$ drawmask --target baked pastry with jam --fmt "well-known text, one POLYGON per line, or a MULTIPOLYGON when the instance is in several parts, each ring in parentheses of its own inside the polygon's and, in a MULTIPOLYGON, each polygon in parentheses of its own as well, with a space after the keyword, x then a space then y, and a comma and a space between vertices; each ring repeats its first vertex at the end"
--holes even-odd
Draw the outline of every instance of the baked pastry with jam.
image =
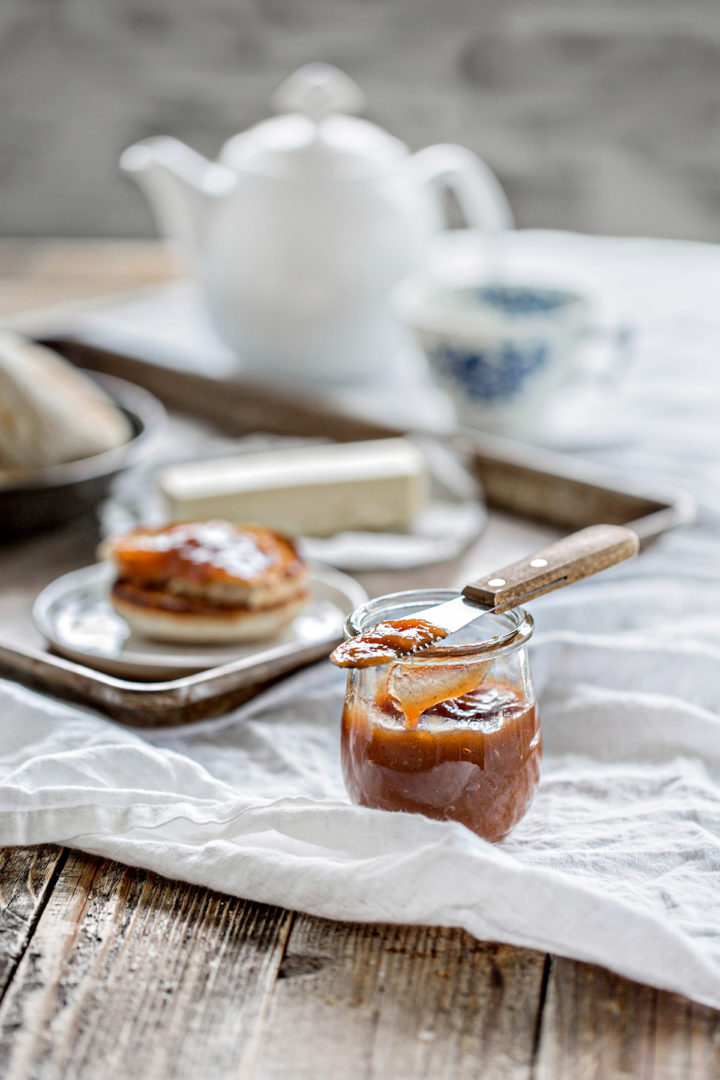
POLYGON ((111 591, 112 604, 133 630, 144 637, 166 642, 213 643, 266 639, 275 636, 297 615, 307 600, 307 565, 291 539, 264 526, 214 520, 169 525, 161 528, 137 528, 104 544, 102 554, 114 563, 118 575, 111 591))

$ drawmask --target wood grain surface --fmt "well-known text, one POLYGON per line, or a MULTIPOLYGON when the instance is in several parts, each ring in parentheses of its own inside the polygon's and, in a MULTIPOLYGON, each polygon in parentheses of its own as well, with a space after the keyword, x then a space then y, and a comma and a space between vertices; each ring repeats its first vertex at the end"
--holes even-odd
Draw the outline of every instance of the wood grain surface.
POLYGON ((5 1061, 3 1080, 86 1078, 102 1076, 204 1078, 251 1076, 292 917, 290 913, 237 900, 82 855, 69 854, 0 1006, 0 1061, 5 1061))
POLYGON ((659 1078, 663 1080, 709 1080, 720 1076, 720 1016, 716 1011, 691 1002, 681 996, 663 992, 629 981, 600 968, 564 959, 554 959, 551 966, 534 1080, 555 1080, 559 1077, 586 1078, 659 1078))
POLYGON ((268 1022, 269 1036, 263 1041, 257 1075, 265 1080, 314 1080, 321 1062, 326 1074, 342 1080, 359 1076, 375 1079, 413 1080, 420 1077, 460 1080, 480 1076, 489 1080, 529 1077, 533 1058, 536 1022, 542 993, 544 955, 477 941, 458 929, 392 926, 362 926, 328 922, 300 915, 293 926, 268 1022), (290 1066, 286 1037, 314 1050, 290 1066))
POLYGON ((64 862, 65 856, 61 849, 54 847, 38 847, 23 849, 0 850, 0 1001, 26 949, 47 899, 51 895, 56 876, 64 862))
MULTIPOLYGON (((478 942, 458 929, 335 923, 218 894, 79 853, 46 847, 0 850, 0 1080, 182 1080, 471 1080, 491 1078, 541 1080, 709 1080, 720 1075, 720 1013, 632 982, 595 967, 510 946, 478 942)), ((24 612, 30 595, 70 559, 82 561, 92 537, 68 528, 26 552, 16 544, 4 548, 3 574, 9 586, 0 596, 0 616, 28 635, 24 612)), ((111 257, 117 246, 52 244, 51 275, 40 248, 0 244, 0 271, 16 275, 19 294, 41 296, 46 304, 64 293, 63 250, 77 281, 111 257)), ((128 272, 126 288, 139 280, 128 272)))
POLYGON ((236 899, 79 853, 43 848, 0 851, 2 975, 0 1013, 0 1063, 3 1080, 215 1080, 356 1080, 522 1080, 643 1078, 647 1080, 709 1080, 720 1075, 720 1014, 679 997, 636 984, 599 968, 504 945, 478 942, 458 929, 336 923, 236 899))

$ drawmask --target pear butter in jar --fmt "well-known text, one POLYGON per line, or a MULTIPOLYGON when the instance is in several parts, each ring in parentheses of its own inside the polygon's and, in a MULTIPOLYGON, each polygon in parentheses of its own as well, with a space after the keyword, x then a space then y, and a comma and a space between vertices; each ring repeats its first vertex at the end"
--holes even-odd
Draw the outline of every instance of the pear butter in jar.
POLYGON ((414 613, 457 596, 449 590, 425 590, 385 596, 363 604, 349 617, 345 630, 346 641, 332 654, 335 662, 349 668, 341 735, 341 761, 346 788, 353 803, 379 809, 420 813, 432 818, 457 820, 490 842, 504 838, 527 812, 539 781, 542 741, 539 717, 526 649, 533 630, 532 618, 519 608, 500 614, 488 613, 454 636, 452 646, 444 643, 431 625, 413 620, 414 613), (408 643, 424 646, 420 652, 402 654, 408 643))

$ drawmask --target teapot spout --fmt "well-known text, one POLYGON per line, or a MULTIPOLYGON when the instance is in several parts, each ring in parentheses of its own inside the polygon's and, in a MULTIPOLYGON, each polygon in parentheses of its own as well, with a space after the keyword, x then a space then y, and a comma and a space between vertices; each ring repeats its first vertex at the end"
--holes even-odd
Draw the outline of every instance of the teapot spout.
POLYGON ((182 252, 191 265, 196 265, 202 257, 209 220, 218 202, 228 195, 235 185, 236 175, 232 169, 211 162, 175 138, 162 136, 143 140, 127 148, 120 158, 120 166, 125 173, 133 177, 144 192, 154 212, 161 234, 178 244, 182 252))

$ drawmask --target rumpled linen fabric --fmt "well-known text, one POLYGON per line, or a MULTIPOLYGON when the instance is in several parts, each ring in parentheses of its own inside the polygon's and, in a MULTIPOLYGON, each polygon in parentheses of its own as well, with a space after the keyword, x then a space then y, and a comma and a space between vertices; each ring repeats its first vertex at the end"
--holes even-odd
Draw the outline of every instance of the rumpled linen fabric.
POLYGON ((538 630, 530 648, 546 743, 541 788, 527 817, 504 843, 489 845, 458 824, 352 807, 345 796, 339 766, 338 731, 345 676, 325 662, 305 670, 229 716, 187 727, 139 734, 79 707, 60 703, 9 682, 0 682, 0 844, 56 842, 229 893, 339 919, 462 926, 477 936, 600 963, 626 976, 720 1006, 720 247, 528 232, 511 238, 511 258, 533 276, 585 275, 607 317, 625 319, 636 327, 635 359, 614 407, 626 425, 626 437, 592 453, 639 483, 680 486, 694 495, 700 506, 699 524, 665 537, 634 561, 533 605, 538 630))

